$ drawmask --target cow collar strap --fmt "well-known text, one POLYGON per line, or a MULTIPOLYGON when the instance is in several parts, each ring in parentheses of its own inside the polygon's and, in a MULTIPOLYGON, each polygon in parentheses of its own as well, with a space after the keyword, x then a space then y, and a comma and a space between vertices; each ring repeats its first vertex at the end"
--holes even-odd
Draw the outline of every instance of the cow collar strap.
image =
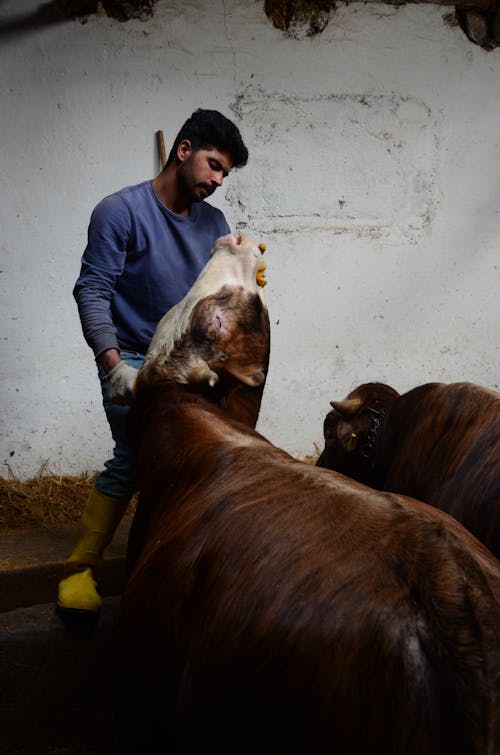
POLYGON ((373 419, 371 427, 367 434, 365 442, 360 447, 360 452, 364 459, 371 464, 372 468, 374 465, 374 451, 376 438, 379 430, 383 423, 385 416, 385 410, 368 407, 368 411, 372 416, 373 419))

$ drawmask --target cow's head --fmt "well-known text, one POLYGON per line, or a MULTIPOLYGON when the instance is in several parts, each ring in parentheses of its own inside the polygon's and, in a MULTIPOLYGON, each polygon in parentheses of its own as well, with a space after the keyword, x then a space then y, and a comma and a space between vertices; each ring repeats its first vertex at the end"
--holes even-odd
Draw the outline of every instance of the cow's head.
POLYGON ((386 411, 393 400, 399 396, 398 392, 391 387, 382 383, 365 383, 353 390, 344 400, 330 402, 332 409, 326 416, 324 422, 324 433, 325 447, 318 460, 317 465, 338 471, 367 484, 371 484, 373 451, 376 434, 384 419, 386 411))
POLYGON ((244 235, 229 234, 217 240, 210 259, 187 295, 161 319, 157 327, 138 378, 136 391, 138 395, 150 388, 184 386, 190 390, 201 392, 224 407, 234 416, 254 425, 258 416, 255 412, 257 398, 259 406, 266 377, 269 358, 269 321, 262 283, 262 247, 244 235), (251 413, 237 411, 236 405, 244 406, 249 399, 252 405, 251 413))

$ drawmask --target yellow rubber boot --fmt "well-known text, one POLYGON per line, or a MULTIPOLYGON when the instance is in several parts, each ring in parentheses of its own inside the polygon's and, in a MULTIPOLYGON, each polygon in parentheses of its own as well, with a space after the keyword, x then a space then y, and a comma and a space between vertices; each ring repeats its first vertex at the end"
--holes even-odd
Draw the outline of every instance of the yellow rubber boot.
POLYGON ((66 577, 59 582, 57 605, 59 610, 65 612, 85 612, 90 615, 98 613, 102 604, 102 600, 98 592, 92 569, 101 562, 103 552, 109 544, 128 505, 128 500, 114 498, 103 494, 93 488, 90 493, 80 520, 79 532, 76 545, 65 566, 66 577))

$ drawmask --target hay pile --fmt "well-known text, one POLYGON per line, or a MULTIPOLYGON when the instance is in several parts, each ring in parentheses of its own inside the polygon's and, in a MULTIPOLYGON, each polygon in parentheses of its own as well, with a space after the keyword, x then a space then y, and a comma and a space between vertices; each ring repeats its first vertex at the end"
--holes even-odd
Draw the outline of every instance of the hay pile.
POLYGON ((43 475, 25 482, 0 478, 0 532, 25 529, 43 529, 65 525, 79 520, 84 504, 94 480, 94 476, 82 475, 78 477, 66 476, 43 475))

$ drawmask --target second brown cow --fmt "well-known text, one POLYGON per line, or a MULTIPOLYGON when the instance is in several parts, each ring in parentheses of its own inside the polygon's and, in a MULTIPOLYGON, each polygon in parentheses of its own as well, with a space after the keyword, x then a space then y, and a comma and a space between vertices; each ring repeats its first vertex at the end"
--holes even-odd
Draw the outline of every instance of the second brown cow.
POLYGON ((389 386, 381 383, 366 383, 353 390, 343 401, 331 401, 333 409, 325 418, 324 427, 325 447, 316 464, 343 473, 374 488, 401 493, 420 499, 452 515, 500 557, 500 393, 466 382, 448 384, 430 383, 417 387, 402 395, 389 386))

